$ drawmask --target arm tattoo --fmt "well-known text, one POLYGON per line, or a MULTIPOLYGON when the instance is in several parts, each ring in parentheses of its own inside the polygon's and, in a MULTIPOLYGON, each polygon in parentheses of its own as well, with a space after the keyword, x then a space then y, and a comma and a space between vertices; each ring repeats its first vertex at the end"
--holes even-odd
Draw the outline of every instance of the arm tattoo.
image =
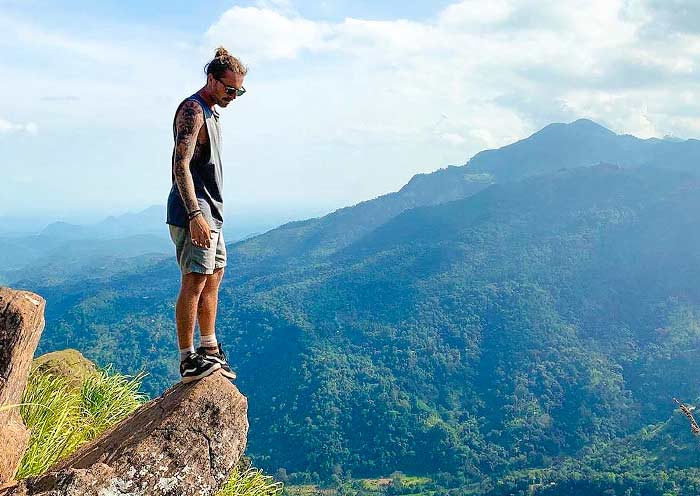
POLYGON ((189 167, 197 146, 197 138, 204 121, 204 116, 200 105, 193 101, 187 101, 181 107, 176 117, 176 132, 175 149, 173 159, 173 169, 176 182, 187 211, 190 212, 199 208, 192 177, 189 167))

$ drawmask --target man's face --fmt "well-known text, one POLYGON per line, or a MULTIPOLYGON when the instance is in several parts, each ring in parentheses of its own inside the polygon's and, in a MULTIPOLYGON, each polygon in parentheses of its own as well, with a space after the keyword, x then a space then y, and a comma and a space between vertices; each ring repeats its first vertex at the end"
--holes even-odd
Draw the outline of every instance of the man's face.
POLYGON ((232 94, 228 94, 226 90, 226 86, 240 89, 243 85, 244 76, 235 73, 229 70, 221 77, 217 79, 211 75, 213 86, 212 96, 215 101, 215 103, 221 107, 226 107, 231 101, 237 97, 235 92, 232 94))

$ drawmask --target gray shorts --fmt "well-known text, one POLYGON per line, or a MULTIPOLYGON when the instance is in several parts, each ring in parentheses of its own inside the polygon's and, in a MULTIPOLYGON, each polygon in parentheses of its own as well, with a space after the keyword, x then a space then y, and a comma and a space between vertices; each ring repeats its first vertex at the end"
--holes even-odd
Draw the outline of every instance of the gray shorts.
POLYGON ((209 248, 200 247, 193 245, 188 229, 176 226, 169 225, 170 235, 176 247, 176 255, 182 274, 194 272, 204 274, 212 274, 215 269, 224 268, 227 264, 227 257, 225 244, 222 231, 216 232, 212 231, 212 235, 209 248))

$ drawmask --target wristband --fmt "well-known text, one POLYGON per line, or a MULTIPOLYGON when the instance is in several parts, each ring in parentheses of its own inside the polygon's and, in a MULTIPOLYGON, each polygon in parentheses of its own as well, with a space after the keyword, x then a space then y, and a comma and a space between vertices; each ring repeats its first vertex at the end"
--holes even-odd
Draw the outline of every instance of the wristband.
POLYGON ((188 213, 188 220, 192 220, 193 219, 202 213, 201 209, 198 209, 188 213))

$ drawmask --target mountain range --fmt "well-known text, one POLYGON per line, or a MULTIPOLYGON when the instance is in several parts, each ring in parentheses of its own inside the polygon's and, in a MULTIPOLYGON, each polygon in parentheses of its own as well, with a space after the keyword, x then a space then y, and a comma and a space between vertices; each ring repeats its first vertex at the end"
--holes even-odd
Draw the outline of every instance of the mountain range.
MULTIPOLYGON (((665 470, 666 479, 643 479, 662 494, 670 480, 700 480, 689 467, 697 455, 684 417, 674 414, 673 396, 693 400, 700 389, 695 363, 700 341, 700 187, 696 167, 700 154, 697 140, 645 140, 616 134, 586 119, 567 124, 554 124, 513 145, 479 153, 465 164, 416 176, 399 191, 318 218, 288 223, 261 235, 228 246, 230 264, 221 290, 217 334, 227 347, 242 392, 250 398, 249 452, 258 466, 321 478, 336 474, 381 475, 397 470, 421 474, 450 473, 473 494, 507 494, 530 483, 534 473, 546 481, 549 494, 591 494, 605 473, 619 473, 619 481, 647 476, 648 470, 665 470), (626 451, 645 454, 621 464, 626 451), (571 480, 571 470, 586 472, 571 480)), ((177 379, 173 309, 180 276, 174 260, 165 259, 108 277, 29 287, 47 298, 47 327, 38 351, 75 347, 100 364, 112 363, 122 372, 148 371, 146 388, 155 395, 177 379)))
POLYGON ((136 265, 160 259, 173 250, 164 225, 164 207, 154 206, 139 212, 109 217, 100 222, 89 225, 80 225, 63 222, 53 222, 34 234, 0 234, 0 283, 16 286, 55 285, 71 279, 106 278, 120 271, 133 269, 136 265))

